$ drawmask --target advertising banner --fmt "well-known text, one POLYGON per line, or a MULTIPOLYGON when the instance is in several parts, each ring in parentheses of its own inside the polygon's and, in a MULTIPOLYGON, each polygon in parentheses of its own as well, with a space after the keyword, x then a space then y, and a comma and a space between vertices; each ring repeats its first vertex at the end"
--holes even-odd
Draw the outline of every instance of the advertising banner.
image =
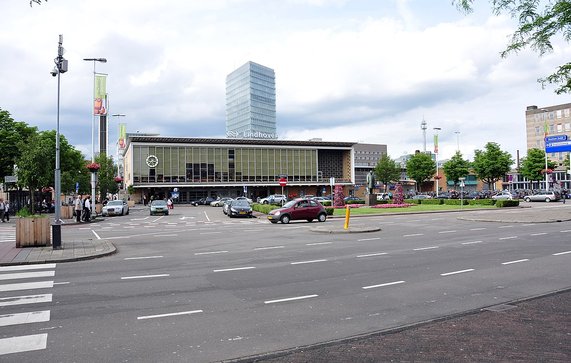
POLYGON ((107 75, 103 74, 95 74, 94 93, 94 115, 107 115, 106 104, 106 79, 107 75))
POLYGON ((126 146, 126 124, 122 123, 120 124, 119 125, 119 134, 118 145, 120 150, 124 150, 126 146))

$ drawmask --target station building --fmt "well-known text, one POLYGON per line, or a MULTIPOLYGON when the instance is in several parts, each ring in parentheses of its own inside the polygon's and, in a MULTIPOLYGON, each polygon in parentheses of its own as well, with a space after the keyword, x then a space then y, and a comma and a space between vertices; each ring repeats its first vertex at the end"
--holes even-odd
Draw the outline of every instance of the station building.
POLYGON ((228 197, 246 196, 254 199, 272 194, 283 194, 279 181, 282 177, 288 180, 283 192, 289 197, 330 194, 330 178, 335 178, 335 183, 344 187, 346 196, 355 182, 354 153, 354 142, 299 141, 268 139, 197 138, 128 134, 123 158, 125 186, 133 186, 136 193, 130 197, 137 202, 143 201, 143 196, 160 198, 173 197, 179 203, 187 203, 205 197, 228 197))

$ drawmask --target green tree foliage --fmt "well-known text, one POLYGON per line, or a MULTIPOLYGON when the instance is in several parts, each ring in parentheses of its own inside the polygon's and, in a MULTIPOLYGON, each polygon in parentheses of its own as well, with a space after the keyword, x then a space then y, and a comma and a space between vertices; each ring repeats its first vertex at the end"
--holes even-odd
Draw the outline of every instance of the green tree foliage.
POLYGON ((387 187, 390 182, 395 182, 400 180, 401 167, 397 165, 395 161, 391 159, 388 155, 384 154, 380 159, 374 169, 374 173, 377 180, 383 183, 385 187, 385 192, 387 189, 387 187))
POLYGON ((20 153, 19 144, 26 141, 29 137, 37 132, 37 128, 33 127, 29 127, 25 122, 15 122, 11 117, 8 111, 0 110, 0 177, 3 182, 5 176, 14 174, 14 168, 15 162, 20 153))
POLYGON ((484 182, 488 184, 488 188, 492 191, 492 185, 503 177, 507 173, 510 171, 511 166, 514 162, 510 154, 501 150, 499 144, 492 142, 490 142, 485 145, 485 150, 475 150, 475 156, 472 165, 477 177, 484 182))
MULTIPOLYGON (((553 51, 552 38, 558 36, 563 38, 567 43, 571 38, 571 0, 554 0, 550 1, 536 0, 492 0, 492 9, 495 14, 507 13, 518 20, 518 27, 512 35, 511 40, 500 56, 505 57, 511 53, 516 53, 525 48, 530 48, 535 51, 541 56, 553 51)), ((555 94, 571 93, 571 61, 559 66, 553 74, 538 80, 544 86, 548 84, 556 85, 555 94)), ((458 7, 467 12, 471 12, 474 0, 452 0, 458 7)))
POLYGON ((443 164, 444 173, 447 179, 453 181, 455 188, 459 183, 459 178, 466 177, 469 173, 470 166, 471 166, 469 161, 462 158, 462 155, 458 150, 450 160, 443 164))
MULTIPOLYGON (((544 175, 545 165, 545 154, 544 150, 533 148, 528 150, 527 155, 521 162, 520 173, 530 181, 541 181, 545 179, 545 173, 544 175)), ((556 166, 556 163, 548 160, 548 168, 553 170, 556 166)))
POLYGON ((101 166, 97 174, 97 188, 101 197, 101 200, 105 199, 108 193, 112 194, 117 193, 118 189, 118 185, 114 180, 115 175, 116 175, 112 157, 108 157, 104 154, 100 154, 95 158, 95 162, 101 166))
POLYGON ((419 152, 412 156, 407 162, 407 174, 411 179, 415 180, 417 184, 416 186, 418 191, 421 184, 429 180, 436 172, 436 165, 434 160, 432 160, 431 156, 427 154, 419 152))

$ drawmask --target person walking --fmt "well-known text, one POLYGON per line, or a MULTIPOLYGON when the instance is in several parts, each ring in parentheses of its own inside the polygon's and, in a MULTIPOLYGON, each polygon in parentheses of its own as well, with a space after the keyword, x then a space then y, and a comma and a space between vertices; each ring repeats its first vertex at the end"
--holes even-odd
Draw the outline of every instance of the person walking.
POLYGON ((86 222, 90 222, 91 208, 90 196, 87 196, 84 201, 83 209, 84 211, 84 221, 86 222))
POLYGON ((3 224, 5 221, 5 206, 4 201, 1 197, 0 200, 0 218, 3 224))
POLYGON ((82 206, 82 201, 80 195, 78 195, 74 202, 74 209, 76 220, 76 222, 80 223, 81 222, 82 206))
POLYGON ((5 208, 5 213, 6 221, 9 222, 10 218, 10 204, 8 200, 7 199, 4 206, 5 208))

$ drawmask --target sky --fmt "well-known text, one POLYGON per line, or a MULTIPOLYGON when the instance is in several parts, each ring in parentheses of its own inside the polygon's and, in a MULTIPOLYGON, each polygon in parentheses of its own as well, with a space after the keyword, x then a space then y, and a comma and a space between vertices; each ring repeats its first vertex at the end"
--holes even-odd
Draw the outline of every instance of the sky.
POLYGON ((57 54, 58 38, 61 33, 70 71, 61 75, 60 108, 60 133, 89 159, 91 155, 93 64, 82 59, 106 57, 108 63, 96 63, 96 72, 108 74, 109 114, 124 114, 124 117, 110 117, 110 151, 114 153, 119 121, 126 124, 127 132, 158 133, 163 136, 225 138, 225 80, 227 75, 247 61, 252 61, 274 69, 276 76, 277 131, 280 139, 305 140, 313 138, 334 141, 386 144, 392 159, 425 148, 421 122, 427 121, 426 148, 432 151, 435 128, 439 128, 439 160, 448 159, 458 150, 471 161, 476 149, 484 149, 486 142, 495 142, 515 157, 526 153, 525 108, 534 104, 540 108, 569 102, 569 96, 555 95, 552 87, 542 88, 537 79, 548 75, 571 57, 571 47, 556 39, 554 52, 541 57, 528 49, 503 59, 499 53, 506 48, 517 23, 508 16, 494 16, 488 1, 478 1, 472 14, 461 13, 449 0, 145 0, 51 0, 30 6, 30 0, 0 1, 0 55, 0 108, 9 112, 15 121, 22 121, 41 130, 55 130, 57 121, 57 78, 50 75, 57 54))

